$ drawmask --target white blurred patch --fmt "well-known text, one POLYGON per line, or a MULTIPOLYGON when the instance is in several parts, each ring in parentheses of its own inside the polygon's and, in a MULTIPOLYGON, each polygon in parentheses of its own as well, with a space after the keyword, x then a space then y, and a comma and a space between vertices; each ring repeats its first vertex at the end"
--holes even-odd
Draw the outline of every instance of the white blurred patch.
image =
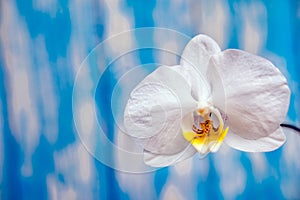
POLYGON ((91 178, 93 171, 93 169, 91 164, 93 160, 91 156, 86 150, 81 143, 74 143, 61 151, 57 152, 54 153, 55 167, 56 168, 58 172, 60 172, 65 175, 65 176, 68 182, 68 180, 74 180, 69 182, 89 183, 90 180, 91 182, 91 178), (73 175, 76 174, 76 176, 73 175))
MULTIPOLYGON (((140 63, 139 58, 137 53, 130 52, 123 48, 124 52, 121 52, 121 51, 118 44, 115 45, 117 46, 113 47, 120 50, 120 51, 120 52, 113 54, 108 53, 107 57, 116 56, 120 56, 118 57, 112 58, 113 63, 105 63, 107 65, 104 65, 104 63, 101 63, 103 65, 98 65, 106 68, 109 67, 107 64, 114 64, 109 69, 111 73, 111 76, 117 77, 118 78, 123 75, 131 69, 138 66, 143 67, 140 63), (121 54, 124 53, 126 54, 121 54)), ((112 42, 122 43, 123 39, 125 39, 128 37, 134 37, 130 35, 132 34, 130 33, 125 33, 127 34, 122 34, 122 37, 118 39, 120 41, 118 42, 113 39, 108 40, 112 42)), ((132 49, 133 50, 134 50, 133 46, 132 49)), ((104 58, 102 59, 106 59, 108 58, 104 58)))
POLYGON ((156 3, 155 7, 153 11, 153 18, 155 22, 155 26, 158 27, 163 27, 178 30, 191 27, 190 14, 189 8, 187 2, 184 0, 174 0, 171 2, 167 3, 163 1, 156 1, 156 3))
MULTIPOLYGON (((124 12, 122 9, 124 2, 119 0, 113 0, 111 1, 106 1, 107 5, 107 20, 105 38, 107 38, 104 42, 108 44, 107 52, 106 56, 112 59, 114 66, 111 70, 115 77, 119 77, 123 74, 130 69, 139 65, 140 64, 137 54, 132 54, 131 51, 135 51, 137 47, 136 40, 135 36, 133 31, 127 32, 134 28, 134 23, 133 12, 130 10, 128 12, 124 12)), ((104 68, 109 67, 107 66, 103 66, 104 68)), ((128 7, 126 9, 133 9, 128 7)))
POLYGON ((1 3, 3 7, 1 31, 2 38, 6 38, 2 42, 4 51, 3 56, 8 79, 8 88, 6 88, 8 92, 9 124, 13 134, 17 141, 24 150, 25 156, 25 160, 22 169, 22 175, 29 176, 32 174, 32 169, 31 156, 38 144, 39 140, 39 125, 38 114, 35 97, 37 96, 35 87, 35 81, 32 76, 33 72, 32 65, 33 67, 32 57, 30 54, 31 50, 30 43, 31 40, 23 18, 19 16, 12 1, 5 1, 1 3))
POLYGON ((58 6, 58 2, 55 0, 33 0, 32 3, 34 9, 37 10, 41 11, 45 13, 49 13, 51 17, 55 17, 58 6))
POLYGON ((160 199, 193 199, 197 199, 198 194, 197 193, 197 188, 199 181, 205 179, 200 175, 198 170, 202 167, 201 163, 206 160, 200 160, 202 161, 196 160, 196 162, 193 158, 197 158, 197 156, 194 157, 189 159, 187 159, 179 163, 174 166, 169 167, 169 173, 167 181, 163 189, 160 199), (194 164, 196 163, 197 165, 194 164))
POLYGON ((199 157, 197 154, 195 157, 194 155, 194 159, 197 161, 194 162, 194 166, 192 167, 194 167, 193 172, 195 177, 200 177, 204 180, 207 180, 208 175, 209 171, 209 160, 207 159, 199 159, 199 157))
MULTIPOLYGON (((116 34, 118 34, 124 31, 127 31, 133 28, 134 21, 132 16, 126 16, 122 10, 121 9, 121 3, 123 3, 119 0, 112 0, 110 1, 106 1, 107 5, 107 14, 108 12, 107 21, 107 26, 105 27, 107 31, 106 34, 106 38, 108 38, 116 34)), ((115 54, 117 54, 124 51, 131 50, 134 44, 134 35, 128 34, 124 34, 124 37, 122 41, 116 40, 109 40, 110 51, 111 51, 115 54)), ((131 12, 126 12, 129 13, 133 13, 131 12)))
MULTIPOLYGON (((133 16, 126 16, 124 10, 123 11, 121 7, 123 3, 123 2, 119 0, 111 0, 106 2, 108 10, 108 27, 107 35, 110 36, 117 34, 123 31, 126 31, 132 28, 133 28, 134 21, 133 16)), ((134 12, 126 12, 126 14, 132 13, 134 12)), ((127 6, 127 9, 131 9, 133 8, 128 8, 127 6)), ((124 41, 122 41, 126 43, 124 45, 127 43, 124 41)), ((130 40, 129 43, 126 44, 130 44, 130 40)))
POLYGON ((239 160, 240 153, 237 151, 232 149, 226 145, 222 145, 221 149, 218 152, 215 156, 214 163, 215 163, 216 171, 218 172, 220 179, 220 185, 222 193, 225 199, 235 199, 240 194, 244 191, 246 183, 246 174, 245 170, 241 164, 239 160))
POLYGON ((95 116, 94 118, 95 113, 93 101, 92 99, 89 99, 85 101, 84 102, 81 106, 80 104, 79 113, 79 124, 77 124, 78 126, 79 132, 83 132, 88 135, 92 134, 93 128, 94 130, 95 120, 94 122, 95 116))
POLYGON ((131 32, 124 34, 123 33, 133 28, 133 19, 131 15, 126 15, 121 9, 122 2, 118 0, 106 1, 105 14, 104 16, 106 21, 104 31, 105 29, 104 36, 107 39, 103 41, 106 45, 102 52, 98 51, 95 41, 95 33, 93 21, 94 17, 91 12, 82 12, 91 10, 94 11, 100 10, 94 6, 103 5, 99 4, 94 4, 77 0, 70 2, 70 12, 72 23, 72 30, 69 54, 71 58, 75 73, 76 73, 84 60, 91 52, 94 47, 98 58, 97 65, 102 72, 108 67, 106 61, 111 58, 113 62, 118 58, 119 65, 112 69, 112 72, 118 77, 130 68, 135 66, 137 59, 131 55, 127 55, 125 59, 123 54, 127 53, 133 49, 135 43, 133 34, 131 32), (121 33, 122 36, 115 39, 110 38, 121 33), (90 44, 94 46, 89 46, 90 44))
POLYGON ((51 73, 50 67, 48 61, 48 56, 45 45, 45 41, 43 37, 39 36, 35 41, 35 50, 37 66, 39 66, 38 71, 38 76, 39 88, 40 88, 37 92, 41 98, 42 108, 43 106, 43 112, 44 116, 43 117, 44 121, 43 126, 43 132, 50 144, 54 144, 56 142, 58 134, 58 107, 59 95, 56 95, 55 88, 54 89, 55 83, 53 80, 53 76, 51 73))
MULTIPOLYGON (((143 154, 143 148, 139 145, 137 145, 135 141, 129 136, 121 130, 115 129, 118 130, 115 137, 115 144, 117 148, 117 149, 121 149, 128 152, 133 152, 131 153, 137 154, 138 153, 143 154)), ((140 160, 134 160, 130 159, 130 160, 126 157, 123 156, 125 155, 121 152, 123 151, 115 151, 115 163, 117 167, 115 168, 120 169, 125 169, 129 168, 125 166, 132 165, 127 162, 131 162, 136 163, 137 166, 139 163, 144 164, 140 162, 142 161, 140 160)), ((143 168, 141 165, 141 169, 143 168)))
POLYGON ((248 154, 252 164, 253 170, 253 174, 257 182, 262 182, 262 180, 264 180, 268 174, 268 162, 266 158, 265 154, 261 153, 250 153, 252 154, 248 154))
POLYGON ((94 147, 95 146, 95 142, 93 137, 91 136, 94 134, 96 123, 95 119, 96 119, 95 113, 94 102, 92 91, 93 87, 93 83, 90 70, 87 66, 81 69, 80 75, 76 81, 78 82, 76 87, 79 87, 75 90, 84 92, 82 94, 76 93, 73 94, 73 101, 78 101, 80 102, 75 105, 78 105, 72 109, 76 110, 73 113, 76 123, 77 132, 80 133, 80 138, 84 140, 85 144, 90 147, 94 147))
POLYGON ((180 162, 174 166, 174 168, 176 172, 179 176, 190 176, 192 171, 193 159, 189 158, 191 159, 187 159, 181 162, 180 162))
POLYGON ((60 151, 54 152, 54 158, 56 174, 61 174, 64 180, 64 183, 60 182, 57 176, 54 177, 55 180, 47 187, 53 188, 49 191, 53 191, 53 194, 57 194, 60 198, 61 194, 58 190, 65 190, 69 191, 69 188, 76 188, 75 195, 80 199, 91 199, 93 196, 93 186, 95 178, 95 171, 92 158, 90 154, 86 150, 81 143, 75 143, 68 146, 64 149, 60 151), (64 186, 60 185, 63 184, 64 186))
POLYGON ((299 152, 300 137, 298 133, 288 129, 284 129, 284 131, 287 137, 287 141, 286 142, 282 148, 283 150, 283 154, 280 160, 280 172, 282 177, 281 184, 281 189, 283 194, 286 199, 298 199, 300 194, 299 188, 300 182, 300 163, 299 154, 296 152, 299 152))
POLYGON ((92 161, 91 157, 88 153, 86 149, 81 145, 79 145, 77 151, 78 156, 80 160, 79 165, 79 174, 77 175, 80 175, 81 179, 83 182, 88 183, 91 178, 91 171, 92 165, 91 167, 92 162, 90 161, 92 161))
POLYGON ((162 193, 162 197, 159 199, 166 200, 183 200, 185 199, 182 194, 178 191, 178 189, 175 185, 171 184, 167 186, 166 185, 166 189, 165 187, 162 193))
POLYGON ((68 52, 68 56, 72 63, 74 73, 72 77, 76 77, 75 76, 81 64, 92 48, 94 48, 95 42, 95 35, 93 21, 94 18, 93 13, 94 9, 93 4, 90 2, 78 0, 74 0, 69 2, 70 20, 72 21, 71 34, 68 52))
POLYGON ((265 45, 267 34, 267 11, 263 3, 261 2, 251 2, 253 3, 241 4, 237 9, 237 11, 241 17, 242 22, 241 24, 244 28, 241 30, 242 34, 241 33, 239 39, 241 43, 241 48, 248 52, 255 54, 262 50, 262 49, 265 45))
POLYGON ((227 37, 229 22, 229 15, 230 13, 228 3, 225 1, 202 1, 198 2, 194 1, 194 2, 190 4, 190 9, 192 14, 191 16, 192 24, 195 24, 196 29, 199 33, 206 34, 215 40, 223 50, 226 45, 227 45, 228 41, 228 35, 227 37))
POLYGON ((159 32, 154 32, 154 39, 156 46, 162 48, 157 53, 156 51, 157 55, 156 57, 158 61, 161 65, 168 65, 170 66, 179 64, 179 57, 181 56, 180 48, 178 43, 182 41, 176 41, 176 38, 171 35, 169 35, 167 34, 168 32, 167 31, 165 32, 166 34, 162 34, 158 31, 159 32))
POLYGON ((77 197, 76 190, 71 186, 67 186, 57 180, 57 177, 53 174, 49 174, 46 179, 48 194, 48 198, 53 200, 66 199, 71 199, 69 200, 77 199, 77 197))
POLYGON ((135 174, 129 173, 125 173, 117 171, 115 171, 116 178, 122 191, 129 195, 129 199, 135 200, 144 199, 158 199, 155 195, 154 174, 152 173, 135 174))

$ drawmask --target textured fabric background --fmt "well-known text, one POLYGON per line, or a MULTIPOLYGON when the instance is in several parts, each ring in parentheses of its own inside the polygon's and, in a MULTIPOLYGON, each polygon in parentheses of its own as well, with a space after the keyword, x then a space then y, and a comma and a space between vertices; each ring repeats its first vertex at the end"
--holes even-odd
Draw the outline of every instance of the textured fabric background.
MULTIPOLYGON (((300 1, 241 1, 237 0, 219 1, 188 1, 182 0, 166 1, 78 0, 1 0, 0 5, 0 193, 0 199, 300 199, 300 134, 286 130, 287 142, 283 147, 271 153, 242 153, 223 145, 219 152, 200 159, 196 156, 175 166, 161 169, 154 172, 138 174, 120 172, 104 165, 92 156, 86 149, 79 138, 74 124, 72 105, 72 94, 75 78, 81 64, 95 46, 111 36, 131 29, 143 27, 159 27, 171 29, 190 37, 203 33, 208 34, 218 42, 222 49, 231 48, 239 48, 269 58, 287 77, 292 93, 290 108, 286 121, 299 126, 300 103, 300 39, 300 1)), ((122 116, 122 112, 116 112, 118 116, 113 116, 112 111, 116 104, 112 103, 112 93, 117 95, 127 90, 126 85, 119 84, 119 89, 114 91, 115 85, 124 73, 135 66, 142 65, 146 74, 154 68, 145 67, 149 63, 159 63, 173 65, 178 64, 178 57, 151 49, 142 49, 117 59, 101 78, 95 98, 97 103, 97 115, 105 133, 112 142, 122 144, 116 124, 115 118, 122 116)), ((126 39, 111 42, 100 60, 107 58, 121 47, 139 43, 139 38, 130 33, 126 39)), ((153 33, 146 36, 150 43, 161 43, 177 48, 174 38, 157 36, 153 33)), ((83 124, 89 126, 89 114, 83 113, 83 124)), ((114 155, 115 160, 122 159, 114 155)))

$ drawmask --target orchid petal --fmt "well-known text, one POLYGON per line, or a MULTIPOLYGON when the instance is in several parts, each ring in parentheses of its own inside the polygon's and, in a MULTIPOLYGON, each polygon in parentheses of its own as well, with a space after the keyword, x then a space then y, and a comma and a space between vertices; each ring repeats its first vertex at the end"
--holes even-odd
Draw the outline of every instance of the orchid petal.
POLYGON ((191 96, 196 100, 199 102, 201 101, 206 102, 210 97, 211 92, 210 91, 210 87, 204 75, 200 73, 195 69, 191 67, 190 68, 182 67, 182 69, 180 73, 185 79, 191 87, 191 96))
POLYGON ((226 143, 233 148, 234 148, 238 150, 249 152, 267 152, 275 150, 281 146, 282 145, 283 145, 286 140, 286 137, 281 128, 279 128, 266 137, 262 137, 257 139, 252 140, 246 139, 236 134, 231 133, 229 132, 226 137, 225 139, 225 143, 226 143))
POLYGON ((210 93, 206 88, 210 88, 207 84, 205 75, 207 70, 209 60, 211 56, 219 52, 220 52, 220 48, 216 42, 208 36, 200 34, 196 36, 188 43, 183 52, 180 63, 184 68, 187 73, 193 74, 187 78, 192 77, 198 76, 201 78, 187 79, 192 87, 192 96, 199 101, 206 101, 210 93))
POLYGON ((143 80, 132 92, 125 108, 124 120, 124 124, 127 134, 136 138, 144 148, 146 150, 152 153, 173 154, 182 151, 188 144, 181 134, 180 129, 180 123, 182 116, 192 111, 197 107, 197 102, 191 97, 191 88, 190 86, 179 72, 181 71, 182 66, 175 66, 171 67, 165 66, 161 66, 143 80))
POLYGON ((250 54, 246 52, 238 50, 226 50, 211 57, 208 70, 208 78, 211 84, 213 103, 218 108, 226 113, 227 124, 230 128, 231 133, 239 135, 242 138, 250 140, 257 140, 266 137, 275 131, 284 120, 289 106, 290 91, 285 78, 273 64, 264 58, 250 54))
POLYGON ((180 64, 185 67, 189 67, 191 66, 196 69, 200 71, 201 73, 205 75, 207 70, 208 63, 211 55, 213 55, 219 52, 220 52, 220 48, 216 42, 211 38, 205 35, 200 34, 200 35, 195 36, 186 46, 181 57, 181 59, 180 64))
POLYGON ((146 151, 144 153, 144 162, 148 165, 152 166, 153 167, 163 167, 173 165, 177 163, 187 159, 193 156, 196 152, 195 147, 194 149, 192 145, 189 145, 182 151, 176 154, 171 155, 159 154, 154 154, 150 152, 146 151))
POLYGON ((204 77, 206 74, 208 63, 211 56, 219 52, 220 52, 220 48, 216 42, 208 36, 200 34, 194 37, 186 46, 182 54, 181 58, 180 63, 184 68, 185 73, 191 74, 189 76, 185 76, 186 80, 189 82, 192 88, 192 96, 199 101, 204 101, 208 99, 210 93, 209 86, 204 77))

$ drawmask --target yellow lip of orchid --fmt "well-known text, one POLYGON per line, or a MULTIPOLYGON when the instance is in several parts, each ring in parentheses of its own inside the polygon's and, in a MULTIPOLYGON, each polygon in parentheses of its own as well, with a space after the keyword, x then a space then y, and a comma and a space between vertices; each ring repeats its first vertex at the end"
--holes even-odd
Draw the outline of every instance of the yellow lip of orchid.
POLYGON ((228 127, 224 129, 224 122, 219 111, 213 107, 204 107, 206 108, 201 108, 195 111, 193 114, 194 117, 198 118, 200 117, 204 119, 200 123, 199 120, 194 120, 192 127, 188 130, 183 130, 182 133, 185 139, 191 143, 196 149, 200 154, 202 156, 204 156, 210 152, 217 152, 220 147, 228 131, 228 127), (214 128, 214 122, 210 115, 211 113, 216 114, 219 124, 218 128, 214 128))

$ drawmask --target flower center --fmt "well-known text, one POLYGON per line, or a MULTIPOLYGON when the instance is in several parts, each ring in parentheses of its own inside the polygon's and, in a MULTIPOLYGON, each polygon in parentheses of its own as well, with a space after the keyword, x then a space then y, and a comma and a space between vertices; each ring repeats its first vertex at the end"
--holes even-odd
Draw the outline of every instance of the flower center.
POLYGON ((211 106, 207 106, 196 110, 192 114, 192 125, 189 129, 183 128, 183 134, 184 138, 192 144, 197 150, 201 155, 205 155, 210 152, 216 152, 220 147, 228 131, 228 127, 223 131, 224 126, 224 122, 222 118, 221 114, 219 110, 211 106))

